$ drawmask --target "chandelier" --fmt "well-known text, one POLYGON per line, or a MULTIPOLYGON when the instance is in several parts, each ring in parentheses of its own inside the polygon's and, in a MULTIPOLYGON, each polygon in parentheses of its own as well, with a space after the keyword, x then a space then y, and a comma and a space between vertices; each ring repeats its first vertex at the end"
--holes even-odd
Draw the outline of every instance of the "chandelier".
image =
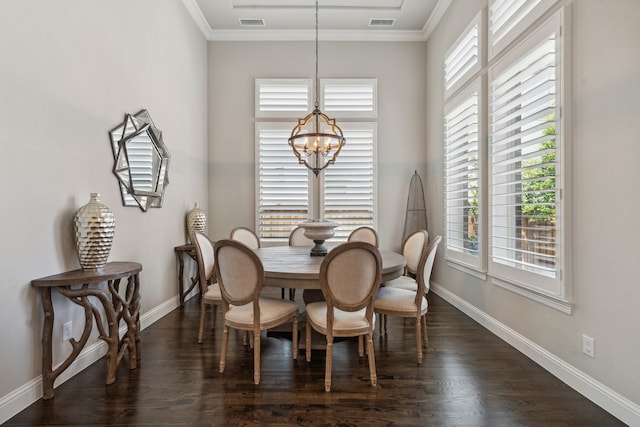
POLYGON ((292 131, 288 142, 300 164, 304 164, 316 176, 329 165, 334 163, 336 158, 346 141, 340 128, 335 121, 320 111, 318 99, 319 88, 318 73, 318 0, 316 0, 315 19, 316 24, 315 41, 315 109, 304 118, 298 119, 298 123, 292 131))

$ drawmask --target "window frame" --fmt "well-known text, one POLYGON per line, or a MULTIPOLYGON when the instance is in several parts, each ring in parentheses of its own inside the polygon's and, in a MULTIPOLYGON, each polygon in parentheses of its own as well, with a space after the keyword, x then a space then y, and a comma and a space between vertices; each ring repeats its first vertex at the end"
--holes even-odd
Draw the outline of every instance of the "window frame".
MULTIPOLYGON (((289 135, 299 118, 307 115, 313 108, 312 104, 315 102, 312 81, 308 79, 255 79, 255 162, 257 171, 255 184, 256 192, 256 232, 263 243, 275 243, 287 241, 288 234, 275 237, 265 237, 263 233, 262 173, 261 130, 266 129, 286 129, 289 135), (264 111, 261 107, 261 99, 260 95, 261 85, 270 86, 299 86, 306 85, 312 91, 307 91, 309 109, 298 112, 286 111, 264 111)), ((367 111, 336 111, 324 112, 330 117, 339 119, 337 124, 342 128, 346 137, 351 131, 350 127, 366 126, 370 129, 372 137, 371 144, 372 151, 371 204, 373 211, 370 222, 360 223, 356 226, 341 227, 345 230, 336 230, 336 241, 345 240, 351 229, 361 225, 375 226, 377 213, 377 79, 321 79, 319 102, 322 106, 326 87, 337 86, 369 85, 371 89, 370 104, 366 105, 372 107, 367 111)), ((299 164, 291 152, 291 161, 307 172, 307 213, 304 218, 318 217, 325 207, 325 173, 331 174, 331 167, 317 177, 303 166, 299 164)), ((343 158, 349 147, 349 142, 347 137, 347 143, 341 154, 343 158)), ((340 162, 340 155, 336 163, 340 162)))
MULTIPOLYGON (((484 128, 479 139, 481 162, 479 192, 480 238, 479 250, 484 252, 481 263, 469 263, 457 256, 452 256, 445 243, 445 259, 449 266, 481 279, 490 279, 491 283, 570 315, 573 311, 572 296, 572 279, 570 257, 571 228, 568 222, 571 210, 570 201, 571 181, 570 88, 566 83, 570 77, 570 6, 554 0, 541 0, 534 8, 531 16, 527 16, 512 28, 508 41, 498 51, 492 47, 489 31, 489 13, 483 9, 485 29, 480 35, 484 38, 481 44, 488 56, 481 59, 479 70, 452 84, 449 89, 444 81, 444 97, 443 128, 446 132, 446 118, 454 103, 471 87, 480 84, 480 122, 484 128), (557 195, 556 228, 556 252, 557 282, 551 292, 547 289, 541 289, 537 284, 538 276, 524 278, 506 273, 492 264, 490 249, 493 233, 491 223, 492 200, 490 176, 490 107, 491 103, 490 80, 492 71, 519 56, 512 52, 520 51, 540 32, 550 25, 557 25, 556 85, 558 106, 556 120, 557 156, 556 160, 557 172, 556 181, 557 195)), ((457 39, 456 44, 476 21, 477 15, 457 39)), ((447 195, 444 187, 444 219, 446 228, 447 195)), ((447 52, 447 54, 455 48, 455 43, 447 52)), ((446 175, 442 179, 446 186, 446 175)))

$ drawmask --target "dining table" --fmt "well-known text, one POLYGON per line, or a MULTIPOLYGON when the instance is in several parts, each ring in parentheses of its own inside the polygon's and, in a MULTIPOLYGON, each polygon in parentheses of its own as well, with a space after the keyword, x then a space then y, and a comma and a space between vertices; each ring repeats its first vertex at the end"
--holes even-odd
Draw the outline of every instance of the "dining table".
MULTIPOLYGON (((320 266, 324 257, 310 255, 311 246, 275 246, 271 247, 264 247, 254 250, 263 264, 265 279, 265 286, 309 290, 320 290, 320 266)), ((382 265, 382 283, 399 277, 403 274, 406 261, 403 255, 389 250, 380 250, 382 265)))

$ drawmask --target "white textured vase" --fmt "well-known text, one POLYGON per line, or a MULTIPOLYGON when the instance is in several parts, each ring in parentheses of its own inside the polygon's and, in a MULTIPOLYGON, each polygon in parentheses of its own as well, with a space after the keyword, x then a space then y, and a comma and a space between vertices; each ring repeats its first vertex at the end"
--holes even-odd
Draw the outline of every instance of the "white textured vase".
POLYGON ((194 234, 197 230, 205 234, 207 223, 207 218, 205 213, 199 208, 199 204, 196 202, 194 208, 188 212, 186 219, 188 242, 190 244, 195 242, 195 238, 194 234))
POLYGON ((91 193, 90 201, 79 209, 74 216, 74 233, 76 249, 82 270, 98 270, 103 268, 106 264, 113 241, 115 226, 115 217, 112 211, 105 205, 100 202, 100 197, 98 193, 91 193))

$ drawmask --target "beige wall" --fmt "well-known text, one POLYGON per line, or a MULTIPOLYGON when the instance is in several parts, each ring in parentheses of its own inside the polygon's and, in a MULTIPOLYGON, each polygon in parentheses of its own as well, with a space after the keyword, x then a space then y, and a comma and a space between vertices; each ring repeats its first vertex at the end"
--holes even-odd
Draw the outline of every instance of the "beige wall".
MULTIPOLYGON (((180 0, 43 1, 33 0, 3 0, 0 4, 0 182, 2 244, 0 248, 0 324, 4 325, 0 330, 0 423, 18 407, 32 386, 36 400, 41 369, 41 331, 43 319, 39 296, 30 286, 30 280, 80 267, 73 246, 71 222, 75 211, 89 200, 90 192, 100 192, 103 202, 114 211, 117 225, 110 260, 130 260, 142 263, 141 284, 143 317, 159 305, 175 305, 176 288, 174 246, 184 243, 185 212, 197 201, 207 205, 206 42, 180 0), (135 113, 143 108, 148 109, 157 127, 163 131, 165 142, 172 156, 164 207, 144 213, 136 208, 123 208, 115 176, 108 132, 122 121, 125 113, 135 113)), ((55 296, 54 363, 62 361, 61 324, 72 319, 77 339, 83 322, 80 308, 55 296)))
MULTIPOLYGON (((637 83, 640 72, 640 27, 637 22, 640 11, 640 2, 633 0, 606 2, 595 0, 582 0, 571 3, 573 27, 567 34, 574 42, 568 58, 574 65, 568 84, 572 92, 570 108, 564 110, 571 118, 573 170, 567 178, 571 180, 572 192, 565 194, 572 206, 572 212, 566 221, 573 234, 569 263, 573 272, 572 286, 574 314, 567 315, 451 268, 438 256, 433 278, 444 294, 448 293, 468 306, 468 312, 483 313, 477 318, 489 317, 523 337, 532 347, 541 347, 531 353, 548 352, 569 368, 579 371, 566 373, 577 377, 583 372, 591 386, 601 384, 613 392, 612 399, 629 406, 635 414, 635 423, 640 422, 640 369, 638 363, 640 344, 638 337, 640 288, 635 268, 638 261, 639 228, 635 226, 639 209, 637 166, 640 155, 640 122, 637 118, 640 111, 640 87, 637 83), (582 353, 582 333, 595 338, 595 360, 582 353)), ((443 233, 442 212, 442 130, 443 114, 442 63, 445 52, 486 2, 479 0, 454 1, 428 42, 427 107, 427 180, 432 186, 428 204, 434 207, 435 221, 430 222, 431 232, 443 233)))
MULTIPOLYGON (((254 78, 313 78, 315 69, 314 42, 209 42, 209 49, 209 206, 211 239, 226 238, 234 226, 255 227, 254 78)), ((425 178, 425 77, 426 70, 425 43, 367 43, 321 42, 320 42, 319 78, 376 78, 378 82, 378 223, 382 247, 400 248, 409 182, 415 169, 425 178)))

